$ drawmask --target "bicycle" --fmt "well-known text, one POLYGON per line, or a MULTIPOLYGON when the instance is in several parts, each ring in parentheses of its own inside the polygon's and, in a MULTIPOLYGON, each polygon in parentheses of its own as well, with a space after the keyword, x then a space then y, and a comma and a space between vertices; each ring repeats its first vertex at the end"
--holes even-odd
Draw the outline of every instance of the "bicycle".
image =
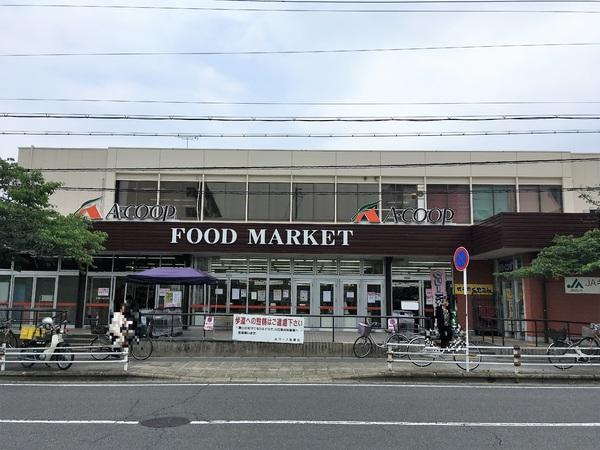
POLYGON ((549 336, 554 342, 547 347, 548 361, 555 367, 561 370, 565 370, 569 369, 578 363, 591 363, 596 355, 597 357, 600 353, 600 324, 595 323, 591 323, 589 328, 583 331, 583 336, 579 339, 575 340, 571 340, 567 333, 567 329, 557 330, 548 329, 549 336))
POLYGON ((6 347, 14 348, 18 347, 18 341, 16 336, 12 330, 12 320, 9 319, 4 321, 0 327, 0 347, 2 344, 6 344, 6 347))
POLYGON ((408 343, 409 341, 407 337, 395 331, 393 333, 385 328, 385 332, 391 335, 384 341, 379 344, 374 340, 371 334, 374 323, 365 322, 367 323, 360 322, 358 328, 360 335, 355 341, 353 345, 353 352, 356 357, 363 358, 369 355, 375 347, 386 349, 389 343, 396 344, 408 343))
MULTIPOLYGON (((139 327, 134 336, 128 340, 129 348, 129 353, 135 360, 145 360, 149 358, 153 351, 153 345, 152 340, 148 337, 144 328, 139 327)), ((111 356, 110 353, 116 351, 111 336, 105 333, 95 336, 90 343, 90 350, 92 358, 98 360, 105 360, 111 356)))
MULTIPOLYGON (((35 361, 50 361, 55 362, 60 370, 66 370, 70 368, 74 359, 74 355, 70 349, 70 345, 64 341, 64 336, 68 322, 64 321, 55 326, 52 318, 46 316, 40 325, 36 326, 31 340, 23 342, 21 346, 23 356, 27 361, 21 361, 22 367, 32 367, 35 361)), ((49 362, 45 362, 46 366, 50 367, 49 362)))
POLYGON ((444 348, 440 347, 432 338, 432 334, 433 330, 427 330, 425 336, 418 336, 409 341, 408 346, 408 356, 412 363, 419 367, 426 367, 433 363, 437 357, 440 357, 446 354, 451 354, 457 366, 463 370, 467 370, 467 365, 470 370, 474 370, 480 365, 481 359, 481 355, 479 349, 471 347, 468 348, 469 352, 468 361, 467 358, 467 349, 465 337, 465 333, 458 327, 454 333, 455 337, 451 340, 448 346, 444 348))

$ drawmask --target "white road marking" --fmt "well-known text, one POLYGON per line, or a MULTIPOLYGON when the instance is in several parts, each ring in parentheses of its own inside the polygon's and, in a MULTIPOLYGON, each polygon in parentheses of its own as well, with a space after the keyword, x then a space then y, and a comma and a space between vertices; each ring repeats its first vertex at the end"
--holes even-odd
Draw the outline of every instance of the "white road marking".
POLYGON ((76 424, 95 424, 122 425, 136 425, 140 423, 137 421, 131 421, 109 420, 53 420, 31 419, 0 419, 0 424, 76 424))
MULTIPOLYGON (((325 426, 371 426, 375 425, 382 426, 427 427, 488 427, 513 428, 517 427, 536 428, 562 427, 571 428, 595 428, 600 427, 600 422, 533 422, 529 423, 507 422, 423 422, 401 421, 362 421, 340 420, 208 420, 206 421, 192 421, 188 424, 201 426, 214 425, 292 425, 325 426)), ((140 425, 140 421, 100 420, 49 420, 27 419, 0 419, 0 424, 36 424, 59 425, 140 425)))
POLYGON ((0 383, 0 387, 82 387, 86 388, 97 387, 103 388, 112 387, 150 387, 154 388, 159 387, 268 387, 321 387, 366 388, 416 388, 439 389, 453 388, 504 389, 558 389, 562 390, 569 389, 575 390, 584 389, 600 389, 600 384, 596 385, 524 385, 502 384, 428 384, 372 383, 368 384, 364 383, 163 383, 159 382, 155 383, 21 383, 16 382, 12 383, 0 383))
POLYGON ((420 422, 398 421, 372 421, 316 420, 210 420, 208 421, 191 421, 190 425, 349 425, 354 426, 358 425, 403 426, 451 427, 558 427, 600 427, 600 422, 554 423, 542 422, 533 423, 503 422, 420 422))

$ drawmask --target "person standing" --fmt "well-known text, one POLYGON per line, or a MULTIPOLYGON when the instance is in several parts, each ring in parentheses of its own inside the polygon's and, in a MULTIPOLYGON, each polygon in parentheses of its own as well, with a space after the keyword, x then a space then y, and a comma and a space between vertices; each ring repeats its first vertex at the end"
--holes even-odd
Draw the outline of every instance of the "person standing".
POLYGON ((441 341, 441 347, 443 348, 447 347, 452 337, 452 332, 450 312, 448 309, 448 303, 446 299, 436 307, 435 314, 435 318, 437 326, 441 341))

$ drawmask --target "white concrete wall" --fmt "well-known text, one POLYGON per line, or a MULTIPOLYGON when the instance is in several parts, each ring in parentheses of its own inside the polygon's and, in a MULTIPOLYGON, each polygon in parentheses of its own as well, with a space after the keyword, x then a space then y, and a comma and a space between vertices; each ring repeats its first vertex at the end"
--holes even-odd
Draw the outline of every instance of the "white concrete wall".
MULTIPOLYGON (((102 204, 105 214, 114 200, 114 190, 117 179, 156 180, 218 180, 283 181, 292 176, 295 181, 316 182, 321 181, 332 182, 337 178, 338 182, 379 182, 379 176, 382 182, 417 184, 435 183, 480 184, 561 184, 565 189, 600 185, 600 161, 552 163, 437 166, 423 166, 399 168, 379 167, 391 164, 416 164, 527 160, 540 159, 600 158, 600 154, 585 154, 562 152, 516 152, 390 151, 325 151, 173 149, 161 148, 44 148, 26 147, 19 149, 19 163, 26 168, 81 168, 81 171, 67 172, 44 171, 45 179, 62 182, 66 187, 85 188, 105 188, 107 191, 57 191, 52 200, 62 214, 73 212, 84 202, 93 198, 103 196, 102 204), (284 166, 278 169, 233 169, 247 166, 284 166), (325 167, 290 169, 290 166, 323 165, 325 167), (363 168, 338 167, 372 164, 378 167, 363 168), (139 170, 144 169, 178 168, 176 170, 139 170)), ((584 212, 590 206, 578 197, 578 192, 563 191, 564 212, 584 212)))

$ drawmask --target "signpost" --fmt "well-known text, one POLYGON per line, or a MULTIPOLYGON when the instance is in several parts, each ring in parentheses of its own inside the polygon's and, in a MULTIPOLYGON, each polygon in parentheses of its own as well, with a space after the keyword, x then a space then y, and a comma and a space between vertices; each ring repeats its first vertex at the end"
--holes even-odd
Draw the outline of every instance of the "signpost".
POLYGON ((456 270, 463 272, 463 290, 465 298, 465 323, 466 345, 466 371, 469 372, 469 328, 468 301, 467 278, 467 269, 470 259, 469 253, 466 248, 461 246, 456 249, 454 253, 453 260, 456 270))

